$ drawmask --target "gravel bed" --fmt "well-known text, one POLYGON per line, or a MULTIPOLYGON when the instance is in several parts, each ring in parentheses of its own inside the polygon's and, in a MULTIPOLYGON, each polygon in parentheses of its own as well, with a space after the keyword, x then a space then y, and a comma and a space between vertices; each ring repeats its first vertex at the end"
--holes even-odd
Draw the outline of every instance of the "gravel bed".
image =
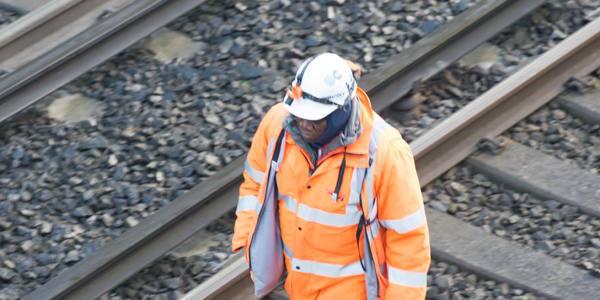
POLYGON ((235 219, 235 212, 231 212, 209 226, 207 230, 214 235, 212 239, 217 245, 209 247, 208 251, 187 256, 178 255, 171 252, 138 273, 111 292, 101 296, 99 300, 145 299, 152 300, 171 300, 179 298, 221 270, 223 264, 233 252, 231 248, 231 239, 233 235, 233 226, 235 219))
POLYGON ((550 1, 542 6, 537 10, 501 32, 488 42, 493 45, 499 47, 500 61, 494 64, 480 63, 473 66, 466 66, 460 61, 426 81, 422 85, 422 92, 416 96, 424 102, 411 111, 403 113, 400 119, 397 111, 391 110, 385 115, 388 122, 393 123, 401 132, 404 138, 409 142, 420 136, 436 122, 445 118, 469 103, 507 77, 518 68, 548 50, 595 18, 600 14, 600 1, 584 1, 562 0, 560 1, 550 1))
MULTIPOLYGON (((274 72, 273 78, 287 79, 294 76, 300 64, 310 55, 325 52, 334 52, 359 64, 365 74, 385 63, 390 56, 399 53, 474 4, 480 1, 452 0, 415 0, 393 1, 388 0, 366 1, 327 0, 305 1, 275 0, 277 1, 247 1, 233 5, 231 1, 218 4, 200 6, 195 12, 175 22, 171 27, 191 36, 196 40, 205 43, 206 53, 200 58, 200 63, 226 68, 229 61, 222 60, 238 59, 240 64, 257 65, 266 73, 274 72)), ((265 84, 254 87, 256 92, 278 92, 290 83, 268 85, 273 80, 263 80, 265 84)))
MULTIPOLYGON (((265 110, 279 101, 299 65, 308 55, 329 50, 358 62, 366 74, 473 4, 469 1, 342 1, 293 2, 283 0, 271 2, 212 2, 173 23, 170 28, 184 32, 203 45, 203 50, 191 60, 179 60, 166 64, 154 60, 139 44, 69 84, 50 97, 56 97, 61 93, 82 94, 101 101, 104 106, 95 117, 77 123, 55 122, 34 109, 2 125, 0 145, 0 258, 3 263, 0 269, 0 297, 12 299, 30 292, 173 200, 248 150, 253 135, 265 110)), ((569 33, 585 23, 584 13, 592 8, 569 7, 570 0, 544 6, 550 16, 563 16, 569 33)), ((529 27, 535 35, 552 27, 542 18, 529 27)), ((438 103, 454 103, 457 109, 463 99, 459 97, 456 101, 428 100, 427 105, 438 103)), ((511 46, 500 37, 510 36, 510 32, 498 37, 498 44, 511 46)))
POLYGON ((52 94, 46 102, 67 93, 84 95, 102 102, 102 106, 92 118, 73 123, 52 120, 37 106, 0 125, 0 294, 0 298, 15 299, 32 291, 187 191, 248 150, 253 135, 265 111, 279 101, 301 61, 309 54, 324 51, 335 51, 345 57, 359 61, 367 72, 420 38, 471 5, 469 1, 375 1, 347 2, 339 0, 314 2, 252 2, 214 1, 173 24, 171 28, 185 31, 192 19, 198 35, 192 30, 186 32, 205 47, 191 60, 176 60, 167 64, 156 61, 139 43, 52 94), (276 45, 289 38, 289 33, 277 41, 272 31, 298 24, 296 49, 288 50, 276 45), (323 14, 310 15, 319 6, 327 12, 327 18, 318 23, 323 14), (333 37, 340 28, 347 31, 342 42, 333 37), (223 20, 239 22, 232 28, 223 20), (325 29, 308 28, 308 23, 325 29), (305 20, 298 23, 298 14, 305 20))
POLYGON ((19 15, 14 13, 14 12, 9 11, 0 9, 0 28, 1 28, 11 23, 16 20, 20 17, 19 15))
POLYGON ((503 183, 495 183, 482 174, 474 173, 470 167, 458 165, 423 189, 424 200, 428 206, 451 215, 491 233, 525 247, 551 256, 589 271, 595 276, 600 276, 600 219, 582 213, 575 207, 562 204, 554 200, 541 200, 529 194, 506 188, 503 183))
MULTIPOLYGON (((517 124, 505 133, 510 138, 522 144, 541 151, 547 154, 552 155, 575 166, 596 174, 600 171, 600 124, 587 124, 580 119, 562 110, 554 100, 548 104, 517 124)), ((600 76, 600 70, 597 70, 597 76, 600 76)))
MULTIPOLYGON (((313 2, 307 7, 303 3, 290 5, 283 1, 262 5, 258 3, 247 3, 230 8, 223 6, 204 6, 198 9, 198 13, 179 20, 169 27, 192 36, 195 41, 203 42, 204 53, 194 59, 195 67, 211 70, 205 77, 210 82, 200 82, 189 89, 209 91, 224 88, 238 92, 224 97, 234 101, 245 93, 258 94, 265 99, 262 111, 279 99, 282 91, 287 87, 287 81, 278 79, 292 77, 298 66, 307 55, 327 51, 337 52, 358 62, 366 73, 381 65, 388 56, 395 54, 408 47, 418 39, 410 38, 416 35, 422 38, 421 27, 394 28, 411 33, 405 34, 404 43, 376 46, 377 38, 388 36, 380 30, 383 21, 375 22, 375 28, 355 21, 359 18, 353 11, 354 3, 332 6, 335 17, 329 18, 325 12, 317 13, 319 3, 313 2), (245 22, 234 16, 240 13, 255 19, 245 22), (337 30, 350 32, 351 40, 344 38, 337 30), (299 11, 300 18, 293 17, 289 11, 299 11), (345 24, 359 23, 345 30, 345 24), (344 44, 351 46, 345 49, 344 44), (313 25, 321 23, 320 27, 313 25)), ((568 1, 545 4, 542 9, 496 37, 491 42, 501 47, 502 64, 497 64, 488 69, 475 67, 470 69, 457 65, 424 84, 427 109, 420 108, 428 117, 418 116, 418 120, 403 123, 416 128, 428 128, 436 120, 452 113, 506 77, 510 67, 544 52, 571 33, 583 26, 588 21, 584 17, 591 9, 573 5, 568 1), (527 41, 513 42, 527 32, 535 43, 531 45, 527 41)), ((205 256, 195 256, 187 260, 191 268, 183 268, 185 260, 166 257, 140 273, 110 294, 105 295, 102 299, 175 299, 190 290, 219 269, 221 259, 210 253, 205 256), (209 267, 200 272, 195 264, 196 260, 209 267)), ((517 289, 512 291, 508 285, 478 279, 475 275, 459 271, 457 267, 434 262, 428 277, 428 299, 482 299, 488 297, 496 299, 541 299, 517 289)), ((382 11, 389 11, 387 6, 393 3, 380 3, 376 6, 382 11)), ((403 131, 410 141, 412 130, 403 131)), ((220 257, 226 257, 229 249, 223 249, 220 257)), ((224 95, 214 95, 214 100, 222 99, 224 95)), ((218 126, 226 122, 213 122, 206 120, 218 126)), ((407 16, 399 13, 400 21, 407 16)), ((389 26, 385 31, 392 32, 389 26)))
POLYGON ((500 299, 523 300, 542 300, 546 297, 538 297, 531 293, 525 293, 523 290, 510 287, 508 283, 500 283, 480 277, 470 272, 462 271, 458 266, 444 262, 438 262, 433 259, 427 277, 427 290, 426 299, 445 300, 476 299, 500 299))

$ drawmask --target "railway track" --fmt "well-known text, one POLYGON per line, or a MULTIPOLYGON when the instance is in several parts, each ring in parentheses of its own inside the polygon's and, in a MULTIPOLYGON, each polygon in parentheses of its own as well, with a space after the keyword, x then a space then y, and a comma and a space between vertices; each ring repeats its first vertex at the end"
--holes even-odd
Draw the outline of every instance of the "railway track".
POLYGON ((205 0, 179 0, 175 1, 157 0, 121 0, 107 1, 68 1, 71 6, 64 4, 59 7, 50 6, 45 9, 54 8, 51 14, 42 7, 39 13, 44 17, 35 18, 36 14, 32 13, 32 19, 25 17, 11 25, 15 26, 14 32, 7 32, 6 43, 0 50, 0 61, 4 62, 6 68, 15 69, 9 76, 5 76, 0 83, 0 121, 3 121, 17 113, 101 63, 157 30, 191 9, 205 2, 205 0), (107 9, 124 6, 109 17, 93 22, 107 9))
MULTIPOLYGON (((133 2, 132 0, 91 1, 71 0, 54 0, 50 1, 33 1, 21 4, 28 7, 14 7, 15 11, 23 10, 28 12, 4 28, 0 35, 0 67, 7 72, 16 70, 38 57, 48 52, 82 32, 98 24, 100 20, 109 14, 117 11, 133 2)), ((6 3, 0 1, 0 7, 5 5, 12 6, 20 2, 6 3)))
MULTIPOLYGON (((244 156, 215 174, 209 179, 81 262, 29 295, 24 299, 79 299, 100 296, 210 223, 236 206, 244 156)), ((139 14, 139 19, 128 23, 121 11, 106 19, 102 31, 95 26, 76 38, 77 43, 59 47, 12 73, 0 85, 0 111, 5 114, 1 120, 5 119, 136 41, 157 29, 180 14, 203 1, 172 1, 160 7, 161 14, 156 13, 160 1, 156 1, 154 10, 148 9, 139 14), (51 70, 60 72, 66 76, 52 76, 51 70), (121 23, 116 22, 119 15, 121 23), (38 73, 31 70, 43 70, 38 73)), ((413 88, 415 79, 426 80, 539 5, 544 1, 483 1, 473 9, 466 12, 425 38, 373 75, 364 78, 360 83, 371 96, 374 108, 380 111, 399 100, 413 88)), ((504 103, 521 103, 512 94, 499 94, 495 89, 486 93, 488 100, 474 101, 485 108, 462 110, 442 123, 444 130, 438 126, 412 144, 423 185, 427 183, 469 155, 482 137, 495 136, 512 125, 514 119, 527 111, 520 109, 503 112, 512 117, 494 130, 469 132, 469 139, 464 139, 466 126, 476 128, 481 114, 495 106, 505 107, 504 103), (440 160, 438 150, 453 144, 452 153, 440 160)), ((536 292, 541 290, 522 285, 510 278, 511 273, 486 273, 491 262, 485 262, 481 265, 469 265, 468 257, 458 255, 464 248, 456 248, 451 239, 436 235, 436 230, 454 221, 428 209, 433 238, 439 241, 439 246, 434 245, 434 257, 459 264, 494 279, 498 278, 536 292)), ((551 82, 555 88, 552 92, 558 93, 565 78, 547 79, 553 75, 537 78, 551 67, 558 67, 551 64, 532 71, 529 66, 517 73, 522 76, 502 83, 512 91, 523 90, 528 83, 551 82)), ((206 296, 218 294, 237 280, 248 283, 247 271, 239 260, 233 260, 228 268, 233 272, 210 280, 216 285, 203 286, 199 293, 206 296)), ((589 49, 592 37, 587 36, 584 42, 574 44, 572 49, 556 48, 542 57, 548 62, 559 62, 548 57, 562 49, 561 59, 589 49)), ((584 75, 584 71, 593 67, 592 61, 580 62, 584 66, 571 74, 584 75)), ((549 100, 540 100, 531 107, 538 107, 549 100)), ((589 24, 585 31, 595 37, 589 24)), ((133 12, 129 6, 122 11, 133 12)), ((583 40, 582 32, 576 37, 583 40)), ((551 298, 555 295, 541 293, 551 298)), ((462 228, 460 223, 456 223, 457 228, 462 228)))
MULTIPOLYGON (((598 176, 568 165, 556 158, 528 148, 506 138, 495 138, 551 100, 560 95, 566 88, 564 84, 571 76, 584 77, 600 68, 600 21, 596 20, 495 87, 410 144, 414 155, 422 188, 465 159, 468 164, 497 181, 546 199, 552 199, 577 207, 583 212, 595 217, 600 216, 600 207, 597 200, 600 183, 598 176), (494 150, 506 149, 499 155, 485 152, 469 157, 481 146, 480 141, 485 138, 495 141, 490 146, 494 150)), ((465 222, 457 221, 443 213, 428 207, 426 211, 431 234, 432 256, 438 259, 453 263, 494 280, 505 282, 549 299, 595 299, 599 297, 596 287, 600 282, 586 271, 510 243, 497 236, 478 230, 465 222)), ((197 299, 250 299, 253 294, 252 283, 249 279, 244 257, 237 257, 234 263, 213 279, 187 295, 186 300, 197 299)), ((598 123, 598 94, 592 94, 584 97, 572 96, 560 98, 563 106, 591 121, 598 123)))

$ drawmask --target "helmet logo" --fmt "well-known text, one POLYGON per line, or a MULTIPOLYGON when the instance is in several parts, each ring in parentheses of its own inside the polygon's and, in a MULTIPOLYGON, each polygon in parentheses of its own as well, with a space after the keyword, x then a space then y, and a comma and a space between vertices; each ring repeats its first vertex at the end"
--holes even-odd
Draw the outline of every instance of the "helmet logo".
POLYGON ((334 85, 334 84, 336 80, 340 80, 342 77, 340 73, 336 70, 334 70, 332 74, 333 75, 329 75, 325 76, 324 80, 325 84, 329 85, 330 86, 334 85))
POLYGON ((326 85, 330 86, 334 85, 335 81, 334 77, 330 75, 326 75, 328 76, 325 76, 324 80, 325 84, 328 84, 326 85))
POLYGON ((337 71, 339 70, 334 70, 333 72, 333 76, 334 78, 339 80, 340 79, 342 78, 341 74, 337 71))

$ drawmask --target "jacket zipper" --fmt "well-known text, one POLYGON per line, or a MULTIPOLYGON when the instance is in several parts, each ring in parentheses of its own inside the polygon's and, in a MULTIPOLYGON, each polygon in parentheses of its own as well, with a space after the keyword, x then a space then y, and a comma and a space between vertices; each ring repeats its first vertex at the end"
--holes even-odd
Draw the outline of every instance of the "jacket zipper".
POLYGON ((306 156, 303 151, 300 151, 302 154, 308 165, 309 169, 309 177, 313 175, 312 174, 316 168, 314 169, 312 168, 312 164, 306 156))

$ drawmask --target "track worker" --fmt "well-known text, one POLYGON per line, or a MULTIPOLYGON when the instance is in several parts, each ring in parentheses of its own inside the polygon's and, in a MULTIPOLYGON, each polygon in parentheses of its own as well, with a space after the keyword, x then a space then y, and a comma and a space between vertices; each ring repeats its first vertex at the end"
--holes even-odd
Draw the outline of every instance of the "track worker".
POLYGON ((373 111, 368 96, 356 85, 361 71, 355 64, 331 53, 324 53, 310 58, 301 65, 283 102, 274 106, 266 113, 255 135, 245 164, 244 181, 241 187, 232 246, 235 252, 244 248, 254 282, 256 296, 260 297, 270 292, 287 273, 285 288, 293 300, 327 300, 424 299, 430 258, 429 236, 423 201, 411 150, 398 132, 373 111))

